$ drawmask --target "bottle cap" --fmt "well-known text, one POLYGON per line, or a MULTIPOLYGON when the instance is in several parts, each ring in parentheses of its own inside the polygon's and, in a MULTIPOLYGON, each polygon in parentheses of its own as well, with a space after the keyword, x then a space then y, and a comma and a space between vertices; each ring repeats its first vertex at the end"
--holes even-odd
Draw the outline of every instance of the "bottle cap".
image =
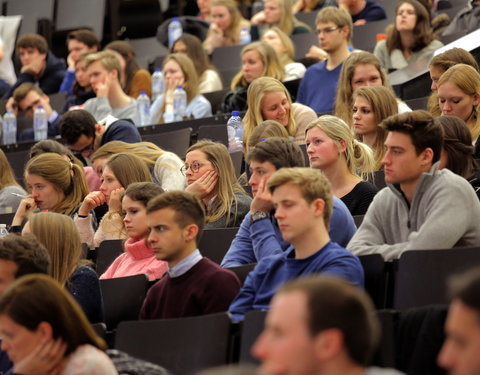
POLYGON ((12 110, 9 109, 5 112, 8 114, 12 114, 13 113, 12 110))
POLYGON ((37 108, 38 109, 43 109, 43 106, 42 105, 38 105, 37 108))
POLYGON ((161 68, 157 68, 156 67, 155 72, 161 72, 161 68))
POLYGON ((179 85, 175 88, 179 89, 183 89, 182 85, 179 85))
POLYGON ((172 21, 177 21, 178 23, 179 19, 178 17, 174 17, 173 16, 172 21))
POLYGON ((239 116, 239 111, 233 110, 235 111, 232 111, 231 115, 234 116, 239 116))
POLYGON ((146 91, 145 90, 141 90, 143 91, 140 91, 140 95, 146 95, 146 91))

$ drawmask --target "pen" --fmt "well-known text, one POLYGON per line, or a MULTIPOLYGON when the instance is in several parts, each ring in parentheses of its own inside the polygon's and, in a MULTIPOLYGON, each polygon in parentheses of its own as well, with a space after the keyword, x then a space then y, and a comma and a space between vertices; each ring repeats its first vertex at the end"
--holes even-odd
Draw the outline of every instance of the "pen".
POLYGON ((12 192, 11 195, 12 195, 22 198, 28 198, 28 196, 12 192))

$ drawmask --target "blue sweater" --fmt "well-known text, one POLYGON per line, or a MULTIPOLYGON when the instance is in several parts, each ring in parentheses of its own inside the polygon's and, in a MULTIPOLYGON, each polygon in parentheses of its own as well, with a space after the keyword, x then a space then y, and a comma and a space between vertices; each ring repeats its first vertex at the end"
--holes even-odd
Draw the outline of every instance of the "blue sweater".
POLYGON ((304 104, 310 107, 318 113, 333 111, 338 80, 343 63, 338 65, 335 69, 329 70, 326 68, 327 60, 325 60, 309 67, 306 72, 300 84, 297 95, 297 102, 304 104))
POLYGON ((245 313, 251 310, 268 310, 271 299, 278 288, 287 281, 302 276, 319 273, 336 275, 358 286, 363 286, 364 276, 362 265, 357 257, 335 243, 329 241, 324 247, 309 257, 302 259, 295 259, 295 250, 292 246, 285 253, 268 257, 262 260, 248 276, 241 290, 229 308, 233 321, 243 320, 245 313))
MULTIPOLYGON (((281 254, 291 246, 283 240, 275 218, 271 215, 267 218, 252 223, 250 211, 245 217, 227 253, 222 261, 221 266, 226 267, 231 267, 258 262, 266 257, 277 254, 281 254)), ((334 196, 333 211, 330 221, 330 229, 329 234, 332 241, 337 243, 345 248, 356 231, 356 227, 352 217, 348 209, 342 201, 338 198, 334 196)))

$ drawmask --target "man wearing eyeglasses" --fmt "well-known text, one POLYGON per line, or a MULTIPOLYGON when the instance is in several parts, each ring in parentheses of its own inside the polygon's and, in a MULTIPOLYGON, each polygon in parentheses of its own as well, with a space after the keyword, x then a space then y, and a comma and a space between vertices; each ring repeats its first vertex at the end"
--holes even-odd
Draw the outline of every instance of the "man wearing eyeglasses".
POLYGON ((297 97, 297 101, 310 107, 318 113, 333 111, 337 84, 343 63, 350 54, 349 46, 351 37, 352 27, 352 20, 350 14, 342 9, 331 7, 325 7, 317 13, 316 22, 316 30, 320 46, 327 54, 326 60, 313 65, 307 69, 305 75, 300 84, 297 97))
POLYGON ((90 113, 85 110, 79 110, 70 111, 63 115, 60 124, 60 134, 70 149, 85 158, 89 158, 93 152, 101 146, 111 141, 116 140, 128 143, 134 143, 143 141, 135 125, 130 120, 120 120, 112 116, 108 116, 98 123, 90 113))
MULTIPOLYGON (((33 119, 34 112, 38 106, 42 106, 47 115, 48 123, 48 137, 51 138, 59 134, 59 125, 61 117, 51 106, 49 97, 43 92, 41 88, 30 82, 26 82, 17 87, 13 93, 13 95, 8 101, 6 105, 6 110, 11 110, 17 116, 21 112, 28 118, 33 119)), ((23 131, 18 137, 19 141, 33 141, 34 139, 33 127, 23 131)))

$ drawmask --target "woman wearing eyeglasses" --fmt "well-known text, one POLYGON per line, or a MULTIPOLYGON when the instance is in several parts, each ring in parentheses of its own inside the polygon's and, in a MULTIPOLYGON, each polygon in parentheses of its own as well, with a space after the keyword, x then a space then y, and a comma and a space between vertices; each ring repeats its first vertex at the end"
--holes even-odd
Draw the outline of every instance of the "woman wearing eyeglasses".
POLYGON ((226 147, 222 144, 206 140, 202 140, 191 146, 187 151, 185 164, 181 169, 187 179, 187 186, 186 190, 198 196, 204 204, 206 211, 206 223, 205 228, 215 228, 238 227, 249 210, 251 199, 239 184, 235 175, 233 164, 226 147))

